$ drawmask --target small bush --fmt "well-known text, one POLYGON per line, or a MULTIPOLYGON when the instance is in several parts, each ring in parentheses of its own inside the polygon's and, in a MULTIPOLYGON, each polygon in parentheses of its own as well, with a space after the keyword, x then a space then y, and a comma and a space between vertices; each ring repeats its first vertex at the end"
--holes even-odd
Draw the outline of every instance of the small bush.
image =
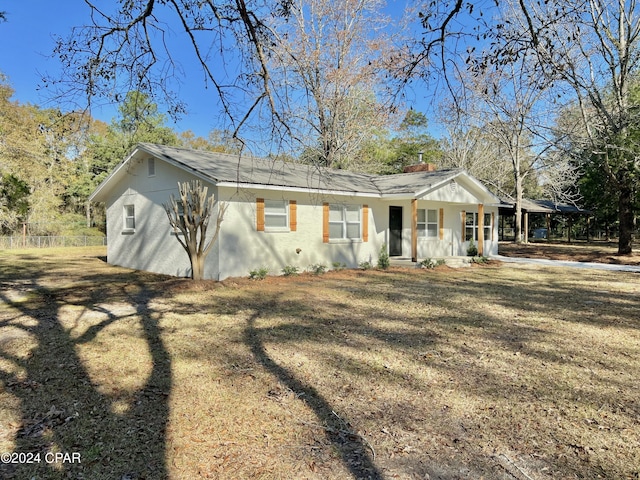
POLYGON ((308 271, 316 275, 320 275, 326 273, 327 269, 327 267, 323 264, 313 264, 308 267, 308 271))
POLYGON ((359 263, 359 268, 363 270, 368 270, 372 268, 373 268, 371 262, 367 261, 363 261, 359 263))
POLYGON ((474 257, 478 255, 478 250, 473 240, 474 239, 471 239, 467 251, 467 256, 474 257))
POLYGON ((427 258, 420 262, 421 267, 427 269, 433 269, 446 263, 444 259, 442 259, 434 260, 430 258, 427 258))
POLYGON ((384 243, 381 248, 379 254, 377 265, 379 269, 381 269, 385 270, 389 268, 390 264, 389 253, 388 255, 387 249, 387 245, 388 244, 384 243))
POLYGON ((484 264, 488 263, 488 258, 484 256, 474 256, 471 261, 472 261, 472 263, 480 264, 484 264))
POLYGON ((263 280, 267 277, 269 270, 267 267, 261 267, 255 270, 251 270, 249 273, 249 278, 253 280, 263 280))
POLYGON ((282 270, 283 275, 286 276, 293 276, 298 275, 298 267, 291 265, 286 265, 282 270))
POLYGON ((333 270, 338 271, 344 270, 346 268, 346 264, 345 263, 337 262, 333 262, 332 264, 333 270))

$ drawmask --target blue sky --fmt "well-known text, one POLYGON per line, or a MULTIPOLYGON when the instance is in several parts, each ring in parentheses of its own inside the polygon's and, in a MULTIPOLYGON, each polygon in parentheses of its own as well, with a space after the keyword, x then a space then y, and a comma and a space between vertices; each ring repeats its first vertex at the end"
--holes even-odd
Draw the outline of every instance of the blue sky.
MULTIPOLYGON (((0 1, 0 11, 7 12, 7 21, 0 24, 0 71, 6 75, 15 92, 13 98, 21 103, 29 103, 47 107, 57 107, 48 96, 48 91, 40 88, 43 74, 55 75, 60 69, 56 59, 50 57, 54 44, 53 35, 67 36, 72 27, 87 24, 89 17, 89 9, 82 0, 24 0, 0 1)), ((199 135, 206 137, 210 130, 221 127, 219 123, 219 115, 214 91, 203 88, 202 75, 194 74, 187 78, 181 88, 181 94, 188 103, 189 113, 176 124, 168 120, 169 125, 179 131, 190 129, 199 135)), ((101 108, 93 108, 91 113, 96 118, 108 122, 117 115, 117 107, 110 106, 101 108)))
MULTIPOLYGON (((39 88, 42 84, 42 76, 46 74, 55 76, 60 70, 56 59, 50 57, 54 45, 53 36, 68 36, 72 27, 87 24, 89 20, 89 9, 82 0, 0 0, 0 11, 6 11, 7 21, 0 24, 0 71, 6 75, 15 92, 13 99, 23 103, 30 103, 46 107, 59 107, 50 99, 48 90, 39 88)), ((216 95, 213 89, 205 89, 202 75, 198 70, 187 71, 187 75, 180 87, 180 96, 187 103, 188 113, 175 125, 172 120, 168 120, 169 125, 178 131, 193 130, 197 135, 206 136, 213 128, 223 128, 216 95)), ((117 106, 109 106, 100 108, 94 107, 91 112, 94 117, 107 122, 117 116, 117 106)), ((401 10, 405 0, 391 0, 387 10, 401 10)), ((420 92, 421 88, 408 93, 408 97, 417 104, 422 102, 420 92)))

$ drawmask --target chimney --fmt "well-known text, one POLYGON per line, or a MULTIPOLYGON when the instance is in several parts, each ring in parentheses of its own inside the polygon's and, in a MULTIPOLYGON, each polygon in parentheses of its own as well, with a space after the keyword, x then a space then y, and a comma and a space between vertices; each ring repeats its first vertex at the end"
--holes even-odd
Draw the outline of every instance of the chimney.
POLYGON ((411 165, 404 167, 403 172, 404 173, 424 172, 425 171, 429 172, 436 171, 436 167, 435 164, 429 163, 424 163, 423 158, 423 153, 421 150, 418 154, 418 164, 411 165))

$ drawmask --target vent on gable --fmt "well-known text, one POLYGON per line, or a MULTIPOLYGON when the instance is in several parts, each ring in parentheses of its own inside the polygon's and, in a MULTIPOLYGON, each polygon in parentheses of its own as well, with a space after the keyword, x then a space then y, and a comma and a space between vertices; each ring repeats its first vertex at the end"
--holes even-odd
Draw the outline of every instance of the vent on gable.
POLYGON ((156 175, 155 168, 155 158, 152 157, 147 159, 148 169, 148 176, 150 176, 151 177, 156 175))

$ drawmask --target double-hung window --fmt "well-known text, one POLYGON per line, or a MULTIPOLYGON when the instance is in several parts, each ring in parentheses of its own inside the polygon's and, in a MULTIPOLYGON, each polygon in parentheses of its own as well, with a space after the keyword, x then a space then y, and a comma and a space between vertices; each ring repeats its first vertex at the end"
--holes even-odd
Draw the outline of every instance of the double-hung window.
POLYGON ((357 239, 361 239, 362 235, 362 230, 361 209, 359 205, 347 205, 331 204, 329 207, 329 240, 335 240, 346 239, 350 240, 357 239))
POLYGON ((282 230, 286 230, 289 228, 288 209, 288 202, 283 200, 264 200, 264 221, 265 229, 282 230))
MULTIPOLYGON (((478 239, 478 228, 479 224, 478 219, 478 213, 467 212, 465 222, 465 241, 469 241, 472 239, 477 242, 478 239)), ((485 213, 483 218, 484 222, 484 239, 488 241, 491 237, 491 227, 492 229, 491 221, 492 217, 490 213, 485 213)))
POLYGON ((124 205, 124 230, 131 232, 135 230, 135 209, 134 205, 130 204, 128 205, 124 205))
POLYGON ((425 238, 432 238, 434 239, 438 237, 438 217, 437 210, 433 209, 417 209, 417 225, 418 237, 425 238))

